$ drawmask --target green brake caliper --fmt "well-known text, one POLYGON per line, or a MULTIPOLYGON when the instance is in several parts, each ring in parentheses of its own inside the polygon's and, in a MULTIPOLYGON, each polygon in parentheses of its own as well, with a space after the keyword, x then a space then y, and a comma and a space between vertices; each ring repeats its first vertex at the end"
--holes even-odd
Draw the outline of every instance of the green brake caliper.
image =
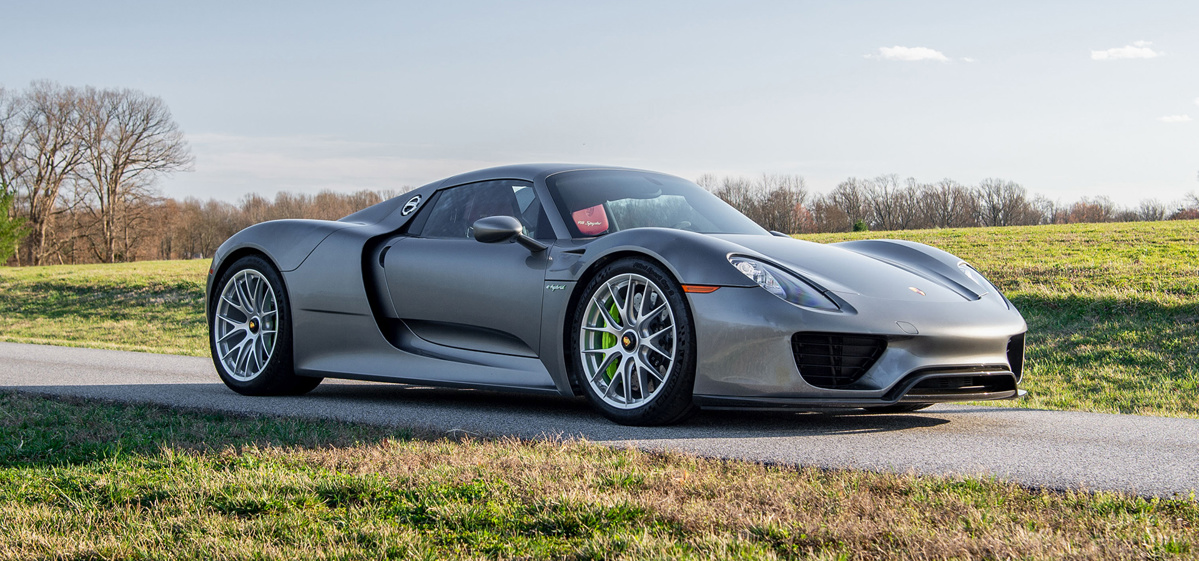
MULTIPOLYGON (((604 349, 612 349, 617 343, 617 336, 610 333, 603 333, 602 338, 602 344, 604 349)), ((619 367, 617 362, 613 361, 606 370, 606 374, 605 381, 610 383, 614 377, 619 367)), ((609 310, 613 319, 620 320, 618 309, 614 301, 609 310)), ((609 326, 614 328, 617 326, 609 326)))

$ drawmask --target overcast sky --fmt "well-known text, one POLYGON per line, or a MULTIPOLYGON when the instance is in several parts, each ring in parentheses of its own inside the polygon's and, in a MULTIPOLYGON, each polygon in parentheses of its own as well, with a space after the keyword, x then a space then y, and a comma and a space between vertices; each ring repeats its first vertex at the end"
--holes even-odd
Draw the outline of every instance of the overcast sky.
POLYGON ((401 189, 480 167, 519 162, 576 162, 642 167, 681 175, 785 173, 803 175, 811 189, 824 193, 846 178, 894 173, 927 182, 949 177, 967 184, 998 176, 1064 202, 1101 194, 1130 206, 1145 197, 1171 201, 1199 187, 1199 2, 703 2, 515 2, 253 2, 73 2, 5 0, 0 85, 19 90, 38 78, 69 85, 135 88, 164 99, 187 135, 196 159, 195 170, 162 180, 164 194, 236 200, 248 192, 401 189))

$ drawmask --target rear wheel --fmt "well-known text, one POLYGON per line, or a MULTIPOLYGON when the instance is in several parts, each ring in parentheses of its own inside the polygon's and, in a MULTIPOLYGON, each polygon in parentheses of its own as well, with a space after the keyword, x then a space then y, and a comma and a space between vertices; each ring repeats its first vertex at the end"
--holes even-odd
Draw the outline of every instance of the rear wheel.
POLYGON ((289 301, 280 275, 269 262, 259 256, 247 256, 236 261, 218 280, 219 291, 215 295, 215 303, 211 306, 210 329, 210 347, 213 360, 220 377, 228 387, 243 395, 299 395, 312 390, 321 382, 321 378, 296 376, 293 367, 291 322, 289 301))
POLYGON ((679 284, 657 265, 642 259, 629 258, 617 261, 603 268, 585 287, 573 316, 570 348, 576 380, 594 407, 614 422, 630 425, 659 425, 679 421, 693 411, 692 395, 695 367, 692 321, 679 284))

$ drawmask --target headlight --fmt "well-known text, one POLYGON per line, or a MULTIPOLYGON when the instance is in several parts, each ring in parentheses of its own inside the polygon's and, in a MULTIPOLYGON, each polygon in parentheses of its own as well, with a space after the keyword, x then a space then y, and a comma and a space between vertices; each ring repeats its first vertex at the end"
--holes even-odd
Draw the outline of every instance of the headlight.
POLYGON ((987 280, 974 268, 965 262, 962 262, 957 265, 962 274, 983 289, 985 297, 989 297, 1008 305, 1006 300, 995 286, 987 280))
POLYGON ((757 260, 738 256, 732 256, 728 259, 732 265, 764 289, 781 299, 799 306, 823 310, 836 311, 840 308, 830 299, 810 284, 779 268, 757 260))

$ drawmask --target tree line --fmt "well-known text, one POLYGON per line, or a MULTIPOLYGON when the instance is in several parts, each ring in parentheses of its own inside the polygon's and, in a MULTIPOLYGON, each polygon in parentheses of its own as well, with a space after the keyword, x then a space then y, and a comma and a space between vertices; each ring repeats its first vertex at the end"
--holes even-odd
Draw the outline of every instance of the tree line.
MULTIPOLYGON (((252 193, 236 203, 192 198, 181 200, 163 197, 156 183, 165 175, 190 169, 193 159, 185 138, 162 99, 134 90, 69 87, 42 81, 19 93, 0 88, 0 263, 19 265, 65 264, 210 257, 221 243, 236 232, 255 223, 282 218, 309 218, 334 220, 398 194, 390 191, 324 192, 314 195, 280 192, 272 200, 252 193)), ((809 192, 802 176, 769 174, 754 177, 707 175, 696 181, 767 229, 790 233, 799 233, 1177 219, 1199 219, 1199 196, 1192 192, 1184 201, 1169 204, 1148 198, 1132 209, 1121 207, 1105 197, 1084 198, 1069 205, 1031 194, 1016 182, 992 178, 969 186, 947 179, 928 184, 893 174, 867 179, 849 178, 824 194, 809 192)))
MULTIPOLYGON (((399 194, 395 192, 362 190, 354 193, 321 192, 315 195, 280 192, 272 200, 256 194, 246 195, 236 203, 213 199, 203 200, 191 197, 181 200, 157 196, 145 197, 124 209, 127 216, 139 218, 124 223, 116 259, 112 261, 96 250, 98 232, 92 212, 83 205, 60 204, 57 218, 46 232, 49 248, 41 264, 75 264, 121 261, 209 258, 222 243, 236 232, 257 223, 284 218, 303 218, 335 220, 399 194)), ((33 264, 17 257, 30 254, 30 242, 27 238, 18 246, 19 250, 9 258, 0 251, 0 258, 10 265, 33 264)), ((0 219, 0 240, 4 239, 4 223, 0 219)))
POLYGON ((1172 219, 1199 219, 1199 195, 1191 192, 1183 201, 1167 203, 1154 199, 1144 199, 1134 208, 1121 207, 1105 196, 1085 197, 1068 205, 1040 195, 1033 196, 1022 186, 1012 181, 996 178, 984 179, 976 185, 965 185, 951 179, 925 183, 891 174, 868 179, 848 178, 826 193, 810 193, 802 176, 767 174, 758 177, 730 176, 721 177, 709 174, 700 177, 697 182, 767 229, 788 233, 842 232, 856 230, 890 230, 1055 224, 1094 222, 1150 221, 1172 219))
MULTIPOLYGON (((790 233, 844 232, 854 230, 878 230, 1188 219, 1199 219, 1199 195, 1192 193, 1182 202, 1167 204, 1147 199, 1134 208, 1123 208, 1104 197, 1086 198, 1064 205, 1041 196, 1030 196, 1023 187, 1011 181, 988 179, 970 187, 947 179, 929 185, 891 175, 867 180, 847 179, 825 194, 809 193, 801 176, 717 177, 701 176, 698 182, 767 229, 790 233)), ((217 247, 236 232, 253 224, 275 219, 302 218, 334 220, 395 196, 402 191, 361 191, 352 193, 322 192, 314 195, 280 192, 272 199, 256 194, 245 195, 236 204, 214 199, 187 198, 180 200, 147 194, 127 204, 123 212, 138 219, 124 221, 117 258, 123 260, 210 258, 217 247)), ((106 261, 89 237, 101 233, 94 221, 98 211, 64 198, 56 207, 59 214, 44 236, 50 248, 43 263, 89 263, 106 261)), ((0 220, 0 239, 5 226, 0 220)), ((14 257, 8 264, 19 264, 14 257)))

